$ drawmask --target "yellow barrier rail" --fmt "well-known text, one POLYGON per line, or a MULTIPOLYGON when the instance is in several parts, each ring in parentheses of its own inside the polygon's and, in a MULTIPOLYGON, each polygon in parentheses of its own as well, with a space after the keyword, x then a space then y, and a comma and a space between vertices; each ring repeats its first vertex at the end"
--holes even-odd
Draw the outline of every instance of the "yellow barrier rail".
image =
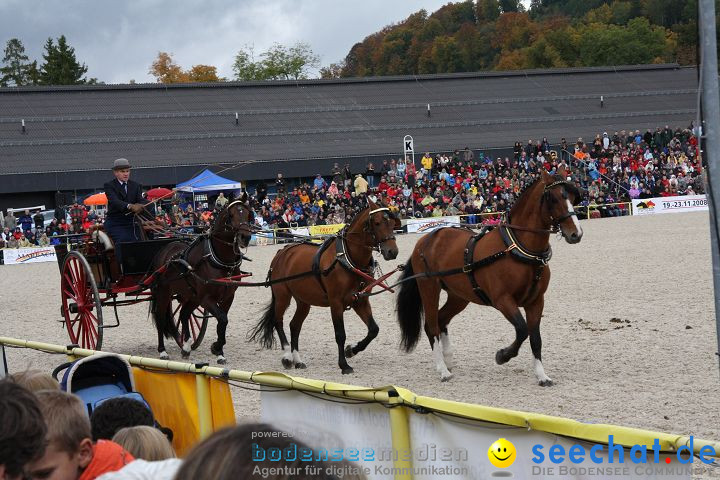
MULTIPOLYGON (((663 451, 675 452, 679 447, 690 445, 690 436, 673 434, 607 424, 586 424, 578 421, 555 416, 504 409, 416 395, 411 391, 402 387, 391 385, 373 388, 343 384, 292 376, 276 372, 252 372, 207 366, 197 367, 193 364, 121 354, 131 365, 180 372, 197 374, 201 376, 249 382, 262 386, 283 388, 381 404, 390 407, 390 421, 393 448, 397 451, 404 451, 410 448, 409 421, 410 409, 436 412, 478 421, 489 422, 518 427, 559 435, 593 443, 606 444, 609 435, 613 435, 614 443, 629 447, 636 445, 652 445, 657 438, 663 451)), ((78 357, 91 356, 95 351, 7 337, 0 337, 0 345, 30 349, 78 357)), ((201 417, 210 418, 211 410, 207 395, 199 393, 206 388, 205 382, 197 380, 198 400, 201 417)), ((720 461, 720 441, 693 438, 693 453, 697 455, 704 446, 712 447, 720 461)), ((412 466, 407 459, 398 458, 395 465, 402 473, 412 466)), ((395 478, 411 478, 404 473, 395 478)), ((206 435, 210 431, 205 428, 202 433, 206 435)))

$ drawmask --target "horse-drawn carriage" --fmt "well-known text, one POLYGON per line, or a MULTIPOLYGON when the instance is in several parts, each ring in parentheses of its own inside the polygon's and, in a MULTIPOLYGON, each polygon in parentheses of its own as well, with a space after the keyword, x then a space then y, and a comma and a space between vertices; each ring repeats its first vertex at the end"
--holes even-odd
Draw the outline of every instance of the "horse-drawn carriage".
MULTIPOLYGON (((140 303, 151 300, 150 288, 156 272, 149 271, 149 267, 158 253, 177 238, 163 238, 122 243, 122 263, 118 262, 113 243, 104 231, 97 229, 90 235, 72 235, 67 237, 68 242, 54 246, 61 275, 61 315, 72 343, 91 350, 101 350, 105 329, 119 327, 118 307, 140 303), (115 323, 104 323, 103 307, 112 307, 115 323)), ((206 331, 209 315, 202 307, 198 307, 191 316, 189 327, 193 350, 199 346, 206 331)), ((182 346, 182 326, 178 314, 181 305, 175 300, 172 311, 179 334, 175 340, 182 346)))

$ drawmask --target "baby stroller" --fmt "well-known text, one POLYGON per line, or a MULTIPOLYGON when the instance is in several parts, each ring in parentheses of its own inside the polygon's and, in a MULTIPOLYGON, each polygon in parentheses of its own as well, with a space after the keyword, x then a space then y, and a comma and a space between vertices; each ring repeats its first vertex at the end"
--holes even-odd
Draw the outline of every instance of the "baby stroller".
POLYGON ((148 410, 153 411, 140 392, 135 391, 135 384, 132 369, 129 363, 120 356, 109 353, 96 353, 94 355, 60 365, 53 372, 53 377, 58 380, 58 374, 64 370, 65 372, 60 383, 61 389, 79 397, 85 404, 89 417, 94 409, 107 399, 119 397, 127 397, 141 402, 146 405, 148 410))

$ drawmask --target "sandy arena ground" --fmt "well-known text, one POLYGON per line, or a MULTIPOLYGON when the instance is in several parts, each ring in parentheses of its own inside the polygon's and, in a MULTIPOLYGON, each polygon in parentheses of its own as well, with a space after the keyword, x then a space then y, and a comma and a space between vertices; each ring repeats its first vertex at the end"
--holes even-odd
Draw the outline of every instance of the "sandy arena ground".
MULTIPOLYGON (((524 344, 518 357, 499 367, 494 360, 496 350, 509 344, 514 337, 513 329, 497 310, 472 305, 450 323, 450 333, 456 349, 455 379, 442 384, 433 368, 429 346, 424 339, 411 355, 399 351, 399 330, 394 317, 394 294, 381 294, 371 300, 381 335, 363 353, 349 361, 356 373, 345 377, 339 372, 331 320, 327 309, 313 308, 302 332, 300 344, 308 370, 288 372, 314 378, 368 386, 398 384, 420 394, 499 407, 562 416, 588 422, 617 424, 720 440, 720 396, 707 213, 680 214, 582 221, 585 233, 581 244, 571 246, 553 236, 552 276, 542 325, 544 368, 557 385, 545 389, 536 385, 529 342, 524 344)), ((69 340, 59 320, 59 273, 55 263, 0 267, 0 335, 36 340, 65 345, 69 340)), ((246 331, 257 322, 271 292, 267 288, 239 289, 232 309, 225 353, 231 367, 246 370, 282 370, 279 351, 262 350, 245 340, 246 331)), ((121 308, 121 327, 105 331, 104 350, 156 357, 156 335, 144 305, 121 308)), ((7 356, 11 369, 38 368, 49 371, 64 358, 25 350, 10 349, 7 356)), ((236 388, 233 393, 238 418, 252 419, 260 416, 259 394, 236 388)), ((246 264, 255 274, 256 280, 263 280, 277 246, 250 247, 251 263, 246 264)), ((408 257, 418 236, 406 235, 399 238, 400 255, 396 262, 382 262, 385 272, 408 257)), ((345 315, 349 342, 363 337, 364 325, 351 311, 345 315)), ((215 361, 208 348, 215 337, 213 321, 200 349, 193 354, 193 361, 215 361)), ((168 344, 172 359, 181 358, 173 341, 168 344)), ((112 309, 105 309, 106 322, 111 321, 112 309)))

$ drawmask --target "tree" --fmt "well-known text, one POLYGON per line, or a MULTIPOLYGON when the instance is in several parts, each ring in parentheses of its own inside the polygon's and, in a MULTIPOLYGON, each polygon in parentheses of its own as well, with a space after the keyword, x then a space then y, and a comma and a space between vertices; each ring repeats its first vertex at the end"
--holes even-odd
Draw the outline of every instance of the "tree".
POLYGON ((39 79, 41 84, 46 85, 68 85, 83 84, 87 83, 87 79, 83 77, 87 72, 88 68, 85 64, 80 64, 76 58, 74 48, 67 44, 66 36, 62 35, 58 39, 57 45, 54 44, 52 38, 48 38, 43 56, 44 62, 39 71, 39 79))
POLYGON ((309 78, 310 69, 319 67, 319 57, 313 53, 309 45, 300 41, 290 48, 277 43, 260 55, 261 61, 255 61, 254 48, 250 46, 246 46, 237 53, 233 67, 237 79, 246 81, 251 80, 293 80, 309 78))
POLYGON ((187 74, 188 80, 190 82, 219 82, 223 80, 217 76, 217 69, 215 66, 203 65, 194 65, 187 74))
POLYGON ((31 85, 37 83, 38 74, 36 61, 30 62, 27 55, 25 55, 25 49, 21 41, 16 38, 12 38, 7 43, 4 53, 3 62, 4 66, 0 68, 0 86, 16 86, 31 85))
POLYGON ((184 83, 189 81, 189 76, 182 70, 183 69, 172 60, 172 55, 166 52, 159 52, 155 60, 152 64, 148 73, 156 77, 157 82, 166 84, 177 83, 184 83))
POLYGON ((332 63, 326 67, 322 67, 319 72, 320 74, 320 78, 325 79, 329 79, 338 78, 342 77, 343 69, 344 71, 345 66, 344 62, 338 62, 336 63, 332 63))
POLYGON ((498 0, 477 0, 476 13, 477 20, 478 24, 482 24, 486 23, 495 22, 500 15, 500 5, 498 0))

